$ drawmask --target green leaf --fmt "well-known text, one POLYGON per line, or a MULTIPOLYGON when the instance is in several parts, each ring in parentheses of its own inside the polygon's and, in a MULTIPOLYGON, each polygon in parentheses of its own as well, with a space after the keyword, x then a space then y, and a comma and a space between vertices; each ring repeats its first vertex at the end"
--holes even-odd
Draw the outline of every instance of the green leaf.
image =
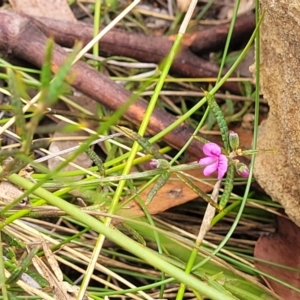
POLYGON ((166 183, 169 179, 170 178, 170 174, 168 171, 164 171, 166 172, 162 173, 156 181, 154 185, 147 195, 146 204, 147 206, 152 201, 154 197, 157 193, 166 183))
POLYGON ((75 46, 72 52, 68 55, 63 64, 59 66, 53 65, 52 60, 51 62, 53 48, 53 44, 54 44, 53 40, 49 40, 49 41, 46 47, 45 61, 42 67, 41 77, 42 87, 42 93, 40 99, 42 102, 44 107, 48 107, 55 103, 61 94, 63 94, 65 90, 65 80, 72 66, 73 62, 81 47, 80 43, 75 46), (53 70, 57 72, 55 76, 51 81, 51 75, 53 70))
POLYGON ((223 210, 225 207, 227 203, 229 198, 230 198, 234 183, 234 171, 235 169, 233 164, 230 164, 228 168, 225 182, 224 186, 224 190, 222 196, 220 200, 220 204, 219 205, 221 210, 223 210))
POLYGON ((224 144, 224 148, 228 154, 230 150, 229 141, 229 132, 226 119, 225 118, 221 109, 217 103, 213 95, 208 92, 205 91, 205 96, 209 105, 210 108, 215 118, 220 130, 221 136, 224 144))
POLYGON ((192 181, 190 180, 185 176, 181 173, 177 172, 176 175, 189 187, 204 200, 210 204, 218 210, 220 210, 220 209, 217 203, 214 201, 205 193, 199 188, 195 185, 194 185, 192 181))
POLYGON ((23 106, 21 98, 25 98, 26 99, 28 98, 26 90, 26 85, 25 85, 20 72, 14 72, 11 68, 7 68, 8 81, 8 85, 11 93, 11 105, 15 118, 16 132, 20 137, 22 142, 26 141, 26 124, 25 117, 23 111, 23 106))
POLYGON ((148 140, 137 133, 125 127, 119 126, 118 126, 128 137, 135 141, 144 149, 155 158, 159 159, 163 159, 164 158, 163 156, 148 140))

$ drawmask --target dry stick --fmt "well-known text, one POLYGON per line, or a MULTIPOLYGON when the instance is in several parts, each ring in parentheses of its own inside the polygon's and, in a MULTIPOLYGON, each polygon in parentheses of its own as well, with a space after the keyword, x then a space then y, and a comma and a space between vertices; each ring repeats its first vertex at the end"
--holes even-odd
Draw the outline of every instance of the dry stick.
MULTIPOLYGON (((131 57, 139 54, 134 52, 142 52, 139 60, 144 61, 144 59, 149 60, 155 60, 159 55, 166 56, 168 52, 164 53, 164 46, 161 49, 160 45, 166 45, 166 40, 173 40, 174 36, 167 37, 161 36, 155 37, 147 36, 142 34, 125 32, 117 29, 112 29, 101 39, 101 51, 113 55, 123 55, 131 57), (153 40, 158 44, 152 44, 153 40), (152 49, 156 49, 153 53, 152 49)), ((58 44, 70 47, 74 44, 75 40, 79 40, 85 43, 89 42, 93 36, 93 26, 82 22, 72 23, 67 21, 55 20, 43 17, 30 16, 33 20, 37 20, 41 23, 36 25, 47 34, 51 33, 58 44)), ((212 51, 220 50, 225 44, 230 24, 230 22, 202 29, 193 33, 188 33, 184 35, 183 44, 188 47, 195 53, 208 53, 212 51)), ((234 28, 231 44, 236 44, 249 39, 255 27, 255 15, 252 13, 247 15, 243 15, 237 18, 234 28)), ((205 63, 208 67, 207 61, 203 61, 205 69, 205 63)), ((161 61, 161 56, 160 60, 152 61, 156 63, 161 61)))
MULTIPOLYGON (((44 61, 44 55, 48 37, 32 24, 29 18, 7 11, 0 11, 0 49, 9 52, 15 56, 35 65, 41 67, 44 61)), ((130 92, 89 66, 83 62, 78 61, 71 69, 68 79, 71 85, 96 101, 103 104, 112 110, 116 110, 126 103, 132 95, 130 92)), ((177 120, 176 117, 158 108, 155 108, 148 127, 148 132, 154 135, 158 133, 177 120)), ((163 138, 166 143, 178 149, 182 148, 193 133, 193 129, 186 124, 182 124, 163 138)), ((141 123, 149 102, 139 97, 138 100, 130 106, 124 114, 124 117, 137 125, 141 123)), ((52 69, 55 74, 64 61, 67 55, 66 51, 61 47, 55 44, 52 59, 52 69)), ((195 157, 201 156, 202 143, 195 139, 187 150, 188 153, 195 157)))
POLYGON ((108 33, 111 29, 133 9, 140 1, 141 0, 135 0, 127 7, 114 19, 103 29, 92 39, 90 40, 88 44, 84 46, 84 47, 77 55, 73 63, 77 62, 79 59, 83 57, 85 53, 86 53, 97 43, 102 39, 104 35, 108 33))
MULTIPOLYGON (((102 37, 100 44, 100 50, 103 55, 108 56, 116 55, 134 58, 139 61, 159 64, 166 58, 172 46, 173 42, 167 37, 146 36, 142 34, 120 31, 113 29, 102 37)), ((93 38, 93 26, 79 22, 75 24, 68 22, 61 21, 38 17, 30 17, 33 23, 48 36, 52 36, 59 45, 70 48, 73 47, 74 43, 78 40, 86 44, 93 38)), ((174 61, 171 67, 171 71, 182 76, 188 77, 205 78, 215 78, 220 70, 218 66, 199 57, 194 54, 187 48, 183 46, 174 61)), ((239 85, 234 82, 227 82, 221 87, 235 94, 240 94, 239 85)))
MULTIPOLYGON (((195 53, 207 53, 222 49, 224 47, 230 26, 230 22, 214 26, 189 34, 186 34, 183 39, 183 44, 190 48, 191 51, 195 53)), ((231 45, 236 43, 247 42, 255 28, 255 17, 253 13, 241 16, 237 19, 234 26, 233 34, 231 40, 231 45)))

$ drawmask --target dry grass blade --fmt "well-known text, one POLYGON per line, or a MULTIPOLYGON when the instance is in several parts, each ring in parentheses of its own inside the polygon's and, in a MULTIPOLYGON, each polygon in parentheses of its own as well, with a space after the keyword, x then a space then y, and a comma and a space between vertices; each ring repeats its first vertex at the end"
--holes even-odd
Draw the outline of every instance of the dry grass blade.
MULTIPOLYGON (((42 299, 49 300, 56 300, 56 299, 50 296, 46 293, 25 283, 24 281, 20 280, 19 279, 16 283, 19 287, 23 289, 29 295, 35 295, 41 297, 42 299)), ((5 274, 7 278, 11 275, 7 270, 5 270, 5 274)))
MULTIPOLYGON (((61 234, 75 234, 78 232, 74 229, 72 230, 64 226, 55 226, 51 223, 45 222, 36 222, 40 225, 31 224, 31 219, 29 219, 30 222, 17 221, 13 224, 6 227, 9 233, 29 245, 42 243, 44 250, 46 249, 47 255, 47 261, 50 257, 49 268, 40 258, 35 258, 34 263, 37 270, 49 281, 50 285, 54 290, 58 298, 54 299, 66 299, 58 297, 70 297, 69 291, 77 293, 78 289, 66 283, 62 285, 62 282, 53 274, 52 265, 56 270, 56 272, 60 273, 60 266, 57 267, 57 260, 74 270, 78 271, 82 275, 87 271, 83 268, 79 267, 78 265, 84 265, 86 268, 90 261, 93 251, 93 242, 97 237, 92 233, 88 233, 83 236, 83 241, 75 244, 71 242, 64 245, 61 249, 57 250, 55 256, 49 248, 48 244, 54 245, 54 246, 60 243, 60 241, 51 237, 52 233, 45 228, 54 229, 61 234), (64 259, 60 256, 62 256, 70 260, 64 259)), ((108 261, 103 257, 103 263, 96 262, 94 272, 100 272, 122 284, 133 289, 137 287, 124 278, 103 265, 108 261)), ((98 276, 93 275, 92 278, 101 284, 117 291, 123 290, 116 284, 112 284, 109 280, 105 280, 98 276)), ((142 291, 137 292, 141 297, 131 293, 127 293, 130 299, 140 300, 142 299, 153 300, 153 298, 142 291)), ((149 272, 145 268, 145 273, 149 272)), ((69 300, 73 298, 65 298, 69 300)))
MULTIPOLYGON (((207 205, 207 206, 203 219, 196 241, 197 244, 201 244, 206 234, 210 229, 212 220, 215 214, 216 208, 210 205, 207 205)), ((214 186, 214 188, 211 197, 212 200, 217 203, 220 187, 221 182, 219 179, 214 186)))

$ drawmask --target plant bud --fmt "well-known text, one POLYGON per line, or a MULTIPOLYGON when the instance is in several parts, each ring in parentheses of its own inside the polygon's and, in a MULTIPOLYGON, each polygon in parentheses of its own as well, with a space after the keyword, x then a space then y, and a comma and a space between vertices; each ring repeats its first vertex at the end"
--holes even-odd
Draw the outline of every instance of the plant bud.
POLYGON ((239 137, 237 133, 233 131, 230 131, 229 136, 229 142, 230 146, 233 151, 237 150, 239 146, 239 137))
POLYGON ((239 163, 237 164, 236 165, 236 170, 239 175, 244 178, 248 178, 249 176, 249 168, 243 163, 239 163))
POLYGON ((165 170, 169 169, 170 166, 168 161, 164 159, 152 159, 149 164, 151 168, 156 169, 156 168, 160 169, 164 169, 165 170))

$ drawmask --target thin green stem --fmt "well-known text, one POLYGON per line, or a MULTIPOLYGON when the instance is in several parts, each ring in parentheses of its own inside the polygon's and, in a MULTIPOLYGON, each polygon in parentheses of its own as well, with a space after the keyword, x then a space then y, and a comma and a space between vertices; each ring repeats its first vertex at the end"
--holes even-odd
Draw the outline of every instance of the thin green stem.
POLYGON ((4 259, 3 252, 3 246, 1 232, 0 230, 0 284, 3 297, 4 300, 8 300, 9 298, 8 299, 7 287, 5 283, 6 282, 5 271, 4 262, 3 257, 4 259))
MULTIPOLYGON (((95 0, 94 17, 93 36, 94 38, 98 35, 100 26, 101 7, 101 0, 95 0)), ((97 57, 99 56, 99 43, 95 43, 93 46, 93 55, 97 57)), ((98 64, 97 62, 97 64, 96 67, 98 64)))
MULTIPOLYGON (((198 255, 198 249, 194 248, 193 248, 189 257, 187 264, 185 268, 185 272, 186 274, 190 274, 192 271, 193 267, 198 255)), ((180 285, 176 298, 176 300, 179 300, 184 299, 184 295, 186 287, 186 285, 185 284, 181 282, 180 285)), ((200 243, 196 241, 195 246, 199 247, 200 245, 200 243)))
POLYGON ((229 29, 223 53, 218 75, 217 82, 219 81, 222 75, 223 70, 228 52, 230 43, 232 36, 233 31, 235 22, 237 17, 238 10, 240 5, 240 0, 237 0, 235 4, 234 10, 229 29))
POLYGON ((202 9, 200 13, 197 15, 196 20, 201 20, 202 18, 212 5, 214 4, 215 0, 209 0, 202 9))
MULTIPOLYGON (((147 207, 139 195, 138 193, 136 197, 136 198, 146 217, 148 221, 149 225, 153 226, 155 228, 156 226, 154 221, 147 207)), ((157 231, 155 230, 153 231, 154 239, 155 241, 158 249, 158 253, 162 254, 163 252, 161 243, 159 235, 157 231)), ((159 298, 163 298, 164 290, 164 285, 161 285, 160 294, 159 298)), ((165 275, 163 272, 161 275, 161 281, 164 281, 165 279, 165 275)), ((132 190, 134 188, 131 184, 130 182, 129 184, 132 190)))
POLYGON ((201 128, 204 124, 207 117, 209 113, 209 109, 208 106, 201 120, 194 131, 192 136, 190 137, 186 143, 178 152, 170 162, 170 165, 172 165, 185 151, 191 143, 193 140, 195 135, 199 132, 201 128))
POLYGON ((214 217, 211 223, 212 228, 216 223, 217 223, 224 218, 225 214, 226 215, 238 206, 239 206, 241 202, 237 200, 235 201, 225 208, 214 217))

